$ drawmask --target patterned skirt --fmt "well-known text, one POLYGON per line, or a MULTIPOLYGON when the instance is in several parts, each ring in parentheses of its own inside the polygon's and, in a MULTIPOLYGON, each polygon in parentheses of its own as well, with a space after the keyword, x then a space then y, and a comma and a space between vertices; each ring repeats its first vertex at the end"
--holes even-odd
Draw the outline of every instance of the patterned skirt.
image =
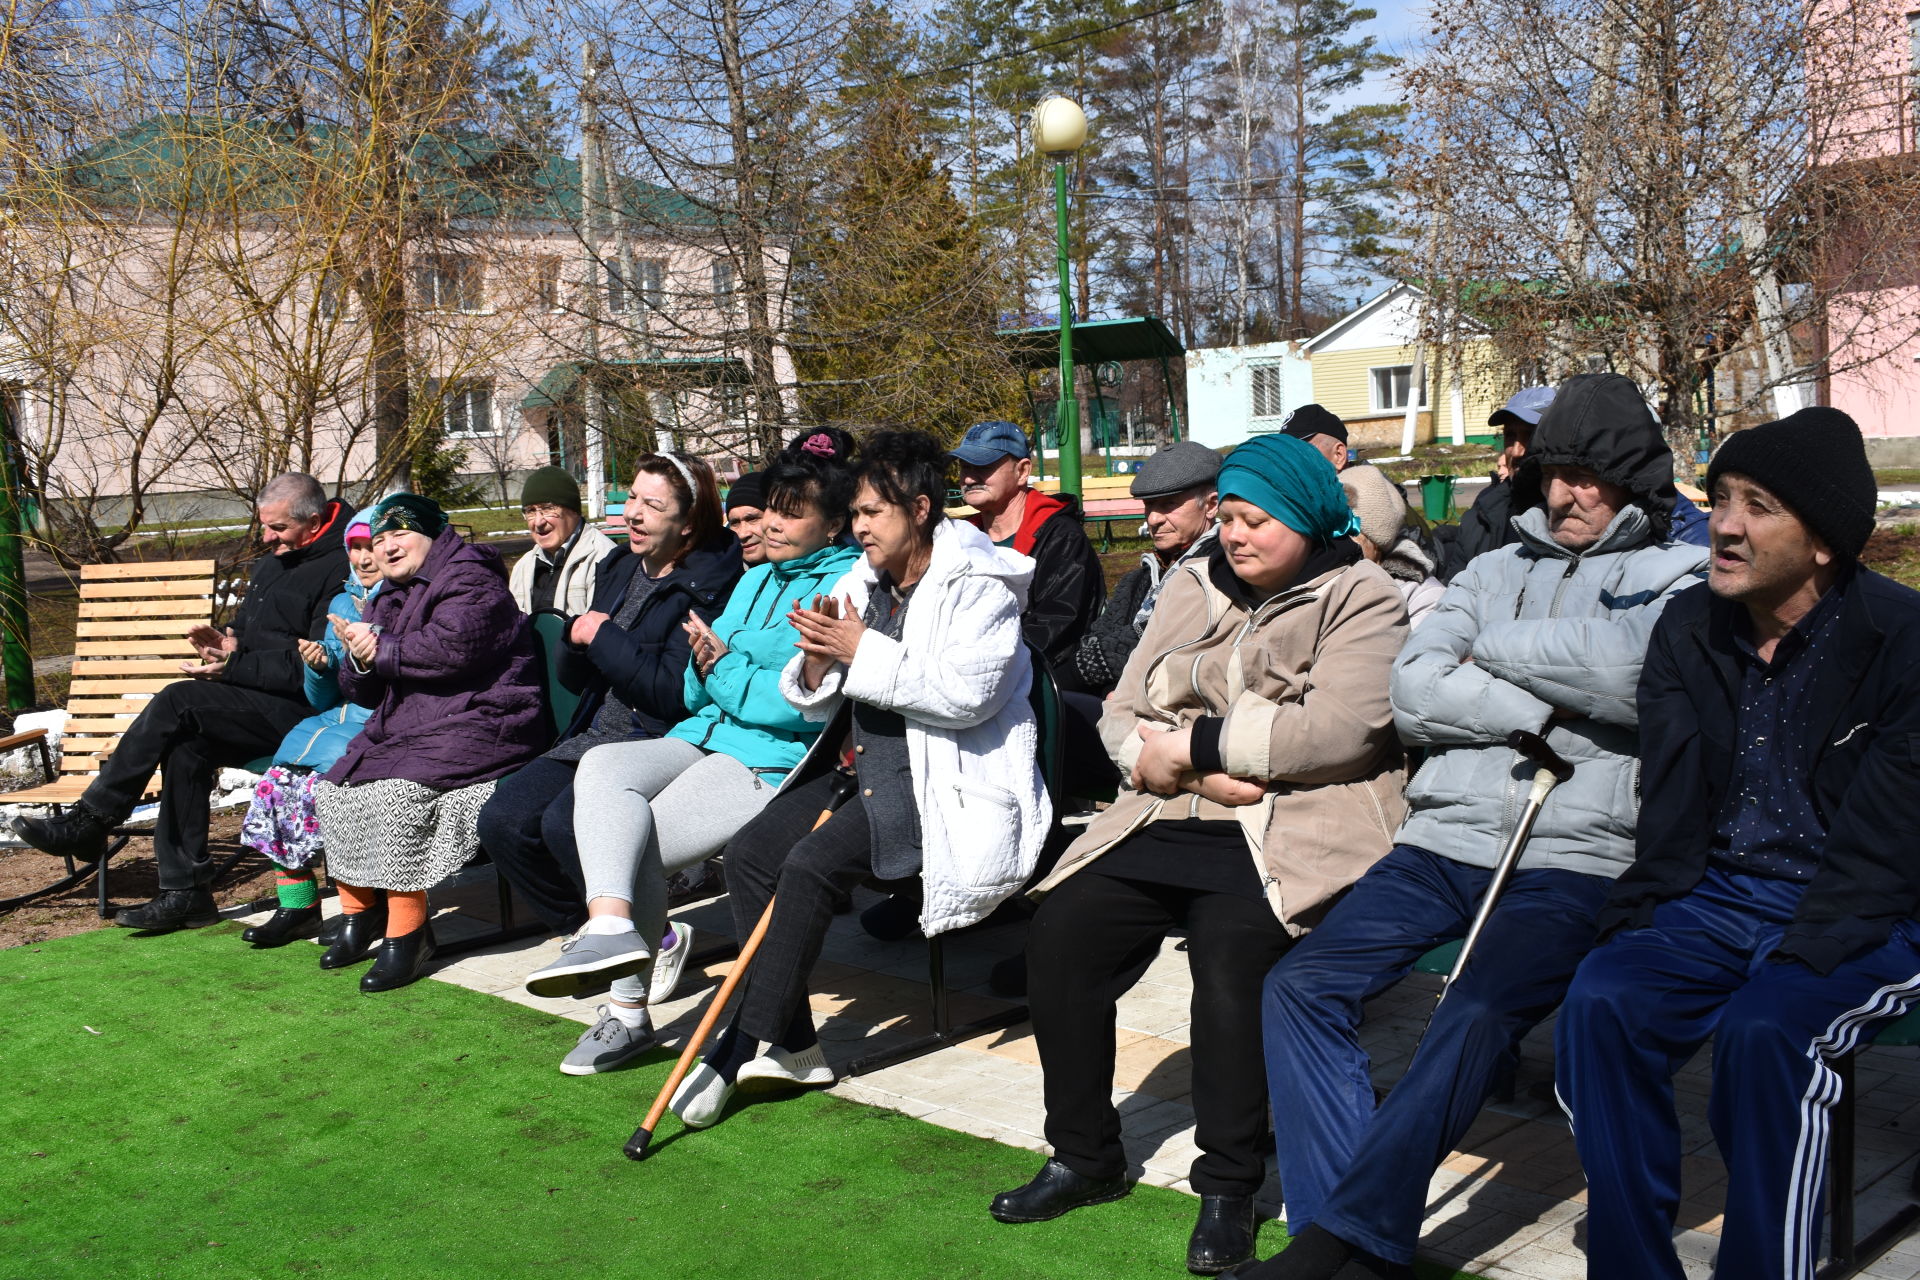
POLYGON ((357 887, 413 892, 426 890, 468 862, 479 850, 477 822, 480 810, 493 793, 495 780, 444 792, 400 778, 337 785, 321 780, 315 790, 315 805, 325 839, 329 876, 357 887))

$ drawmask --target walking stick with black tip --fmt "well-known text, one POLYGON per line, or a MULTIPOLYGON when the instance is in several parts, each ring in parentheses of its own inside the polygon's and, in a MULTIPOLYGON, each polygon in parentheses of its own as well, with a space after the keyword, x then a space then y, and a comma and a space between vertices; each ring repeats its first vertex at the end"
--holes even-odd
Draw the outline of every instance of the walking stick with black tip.
MULTIPOLYGON (((722 1015, 769 928, 775 900, 770 898, 750 935, 741 946, 737 959, 686 1045, 642 1123, 624 1145, 623 1152, 631 1160, 639 1161, 646 1157, 655 1129, 665 1112, 672 1097, 722 1015)), ((851 773, 841 771, 836 774, 827 807, 820 813, 812 828, 817 831, 853 793, 855 781, 851 773)))
POLYGON ((1513 833, 1495 866, 1493 874, 1436 1003, 1436 1010, 1463 972, 1473 949, 1520 859, 1539 813, 1553 788, 1572 777, 1575 767, 1556 753, 1540 735, 1516 729, 1508 736, 1507 746, 1531 761, 1536 767, 1528 799, 1513 833))

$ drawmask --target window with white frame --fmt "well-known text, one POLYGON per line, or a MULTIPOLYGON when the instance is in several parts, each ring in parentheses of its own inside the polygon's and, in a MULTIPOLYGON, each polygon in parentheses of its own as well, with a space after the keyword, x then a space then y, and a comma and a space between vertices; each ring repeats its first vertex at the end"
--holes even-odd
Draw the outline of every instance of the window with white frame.
POLYGON ((478 312, 484 308, 484 273, 480 259, 469 255, 441 254, 430 256, 419 265, 416 272, 418 289, 423 305, 432 310, 478 312))
POLYGON ((559 255, 540 255, 535 259, 533 287, 536 305, 544 310, 553 311, 560 309, 560 287, 562 260, 559 255))
POLYGON ((493 399, 494 384, 491 379, 476 379, 442 384, 437 382, 430 385, 430 391, 440 399, 442 406, 442 424, 448 438, 496 435, 493 399))
MULTIPOLYGON (((1408 407, 1410 394, 1413 390, 1413 365, 1393 365, 1369 369, 1372 407, 1376 411, 1404 410, 1408 407)), ((1418 407, 1427 407, 1427 390, 1423 378, 1418 390, 1418 407)))
POLYGON ((1250 365, 1251 417, 1255 419, 1284 417, 1282 368, 1278 364, 1250 365))
POLYGON ((712 289, 716 307, 722 314, 731 315, 736 310, 737 298, 733 263, 729 258, 722 256, 713 259, 711 266, 712 289))
POLYGON ((632 261, 632 280, 625 279, 621 266, 617 261, 610 261, 607 265, 608 304, 610 312, 615 314, 643 308, 663 310, 666 261, 659 258, 642 258, 632 261))

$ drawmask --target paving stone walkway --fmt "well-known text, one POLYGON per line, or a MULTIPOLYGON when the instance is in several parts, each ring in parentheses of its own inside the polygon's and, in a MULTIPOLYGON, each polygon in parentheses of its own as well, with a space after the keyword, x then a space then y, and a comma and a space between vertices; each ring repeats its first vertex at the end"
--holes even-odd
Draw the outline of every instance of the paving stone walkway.
MULTIPOLYGON (((1491 1104, 1432 1182, 1420 1256, 1498 1280, 1584 1280, 1585 1187, 1566 1122, 1551 1097, 1551 1023, 1527 1038, 1513 1101, 1491 1104)), ((1187 1006, 1192 986, 1178 938, 1170 940, 1120 1007, 1115 1094, 1133 1173, 1142 1181, 1184 1191, 1194 1146, 1187 1006)), ((1040 1067, 1029 1025, 1022 1023, 912 1061, 840 1082, 834 1093, 1013 1146, 1044 1152, 1040 1067)), ((854 914, 836 918, 814 981, 812 1004, 829 1060, 839 1067, 932 1029, 924 943, 882 943, 865 935, 854 914)), ((1863 1232, 1907 1202, 1914 1155, 1920 1151, 1920 1049, 1872 1049, 1857 1063, 1859 1219, 1863 1232)), ((1706 1122, 1709 1056, 1704 1052, 1681 1072, 1677 1088, 1686 1148, 1679 1248, 1690 1277, 1708 1278, 1716 1249, 1725 1176, 1706 1122)), ((465 954, 439 966, 433 977, 584 1023, 592 1021, 599 999, 539 999, 523 991, 523 978, 558 953, 559 939, 535 939, 465 954)), ((1389 1087, 1405 1069, 1438 988, 1438 980, 1417 974, 1371 1003, 1362 1038, 1374 1062, 1376 1083, 1389 1087)), ((1009 1006, 986 985, 991 965, 1022 946, 1024 925, 971 930, 944 948, 956 1022, 1009 1006)), ((479 870, 461 888, 435 891, 436 930, 449 941, 491 927, 492 873, 479 870)), ((732 961, 687 972, 674 999, 654 1012, 665 1043, 683 1044, 732 961)), ((1920 1280, 1920 1231, 1861 1273, 1872 1280, 1920 1280)), ((696 953, 732 927, 724 899, 674 912, 696 930, 696 953)), ((1279 1187, 1271 1175, 1260 1199, 1264 1213, 1281 1216, 1279 1187)), ((635 1098, 635 1124, 650 1099, 635 1098)), ((878 899, 862 892, 855 910, 878 899)))

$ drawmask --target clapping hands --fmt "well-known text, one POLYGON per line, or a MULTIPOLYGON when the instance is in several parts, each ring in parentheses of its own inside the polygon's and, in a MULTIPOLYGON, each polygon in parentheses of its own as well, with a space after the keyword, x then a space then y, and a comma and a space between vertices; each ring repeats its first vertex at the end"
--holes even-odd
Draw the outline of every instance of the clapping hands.
POLYGON ((692 658, 699 676, 704 679, 730 650, 705 621, 692 612, 682 627, 689 638, 692 650, 692 658))

